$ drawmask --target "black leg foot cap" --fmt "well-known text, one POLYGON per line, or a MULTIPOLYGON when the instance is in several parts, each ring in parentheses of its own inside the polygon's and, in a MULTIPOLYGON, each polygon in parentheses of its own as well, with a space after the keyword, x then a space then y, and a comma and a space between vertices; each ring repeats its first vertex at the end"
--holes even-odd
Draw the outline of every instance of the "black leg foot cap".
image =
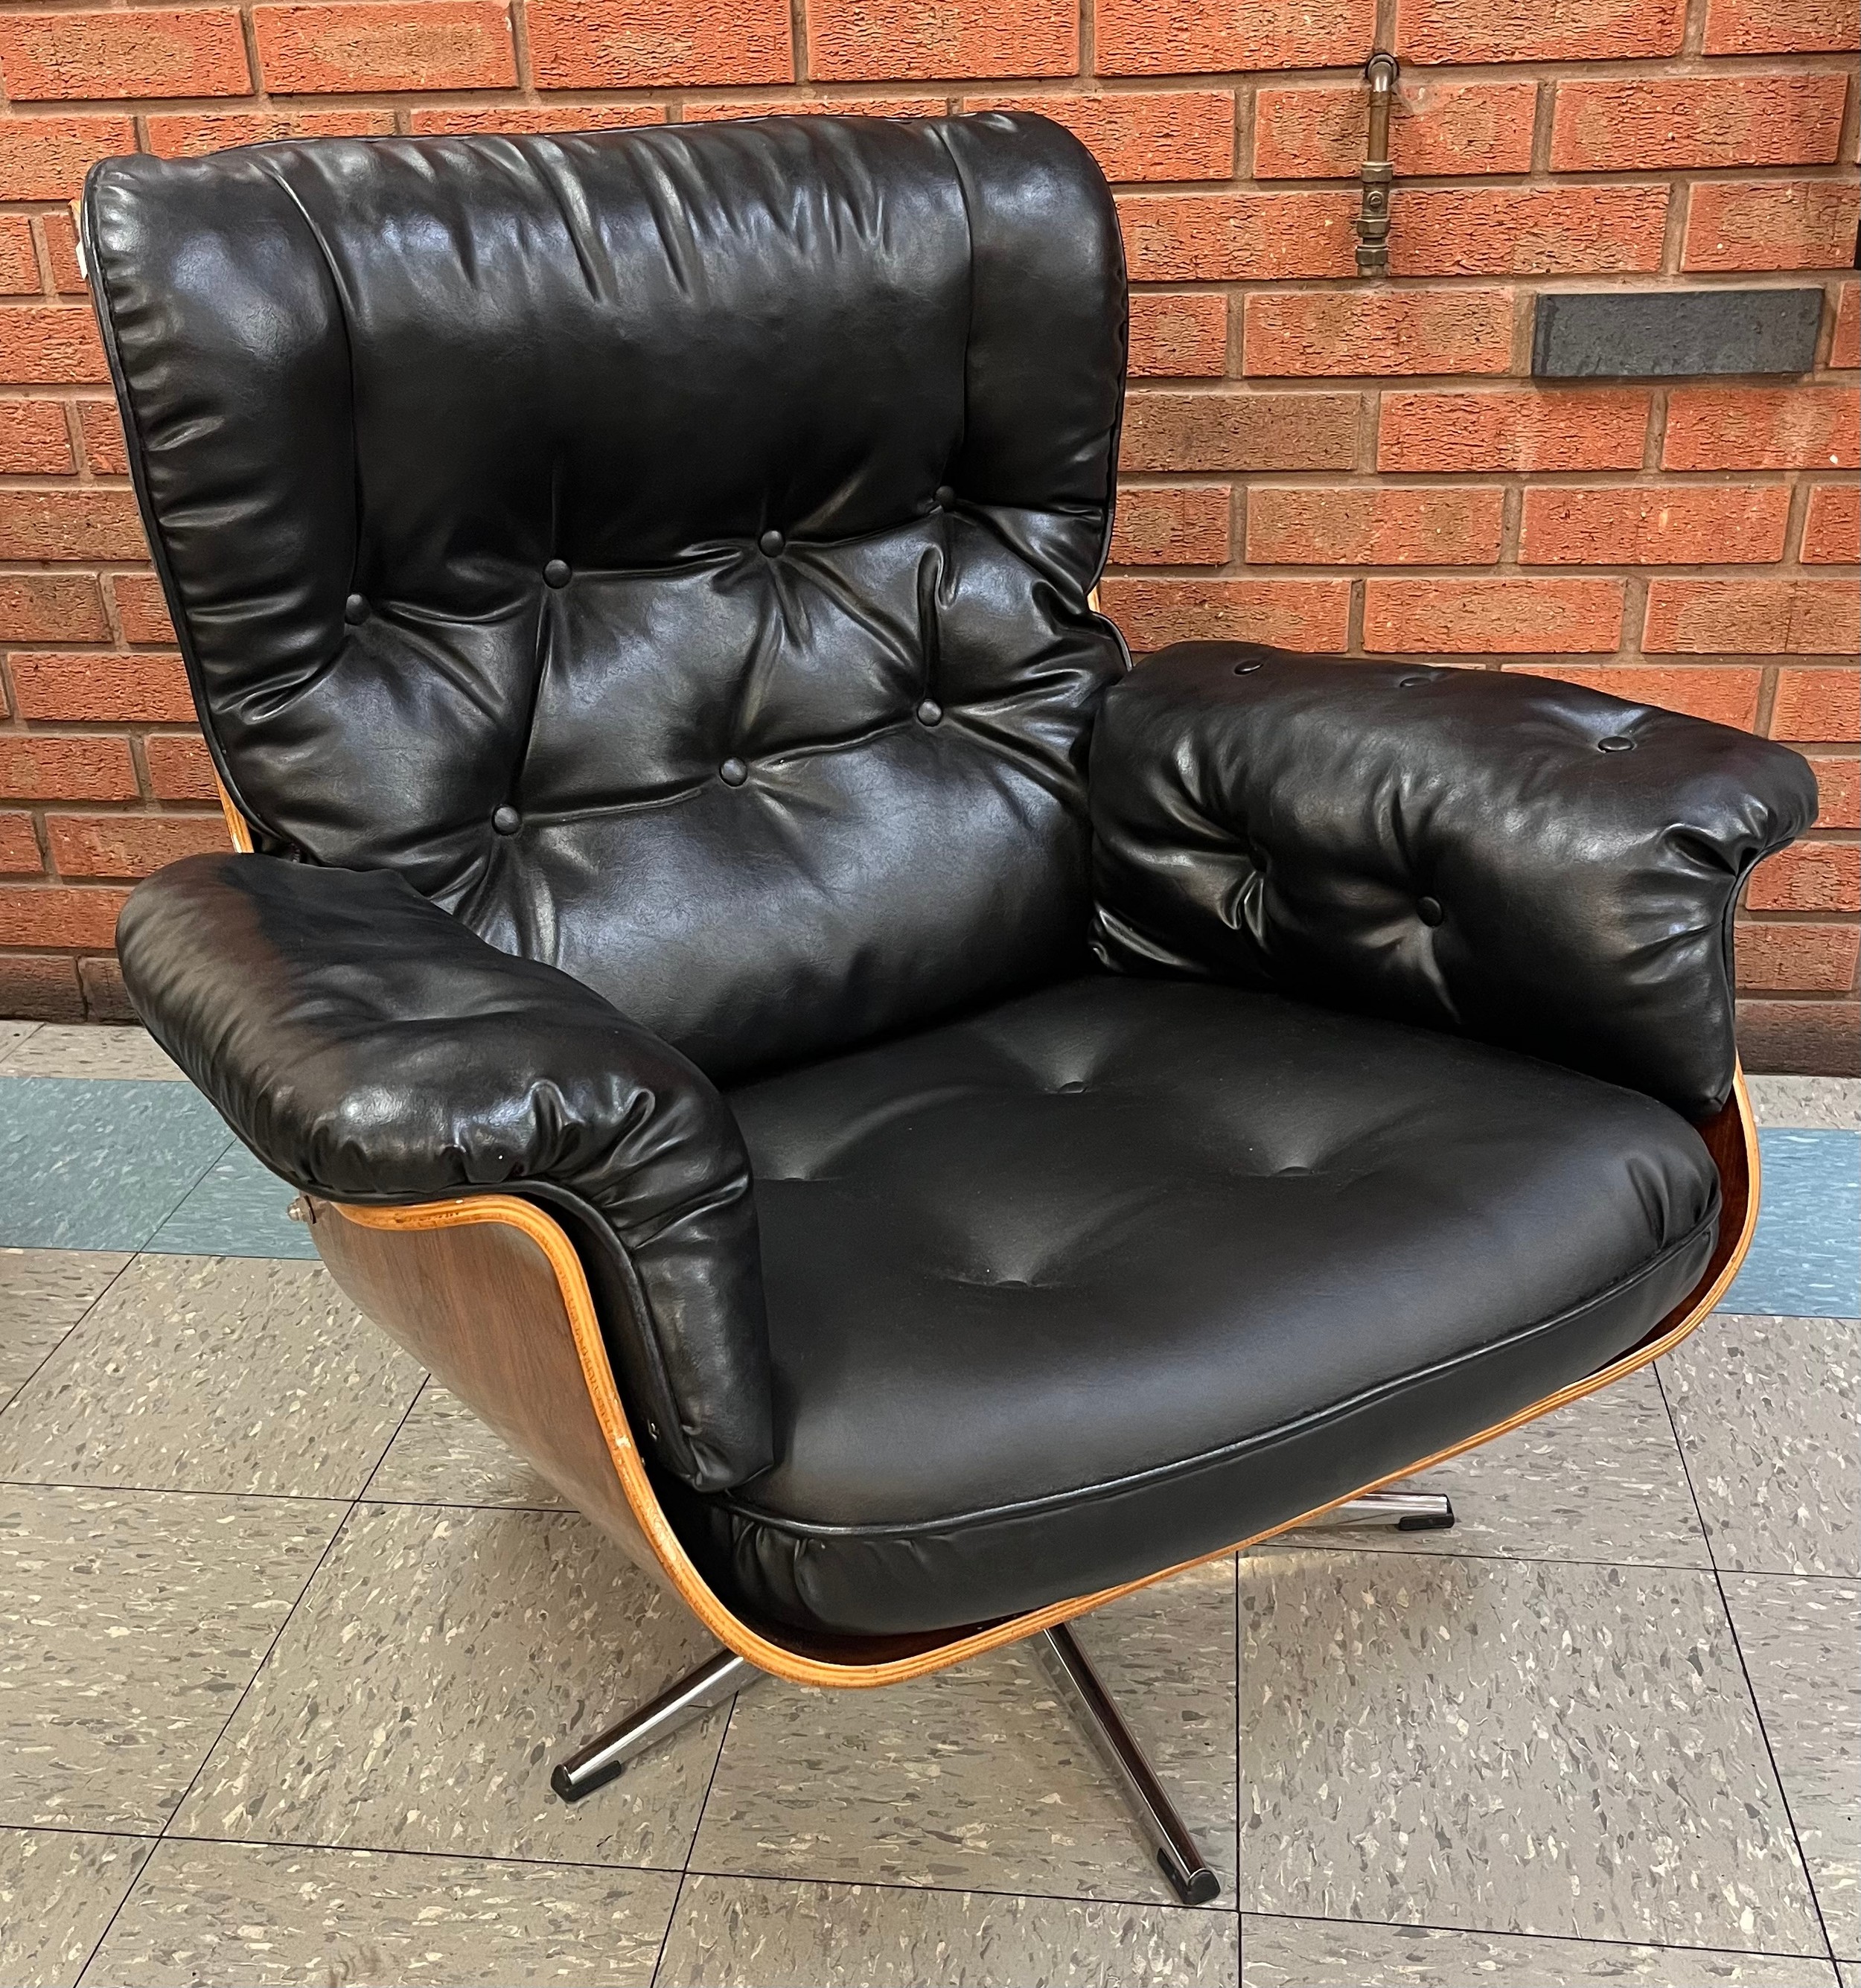
POLYGON ((1201 1906, 1212 1903, 1220 1895, 1220 1885, 1216 1874, 1206 1865, 1185 1875, 1167 1853, 1159 1851, 1158 1862, 1172 1891, 1186 1905, 1201 1906))
POLYGON ((571 1773, 572 1762, 565 1762, 556 1767, 550 1776, 550 1784, 553 1792, 567 1804, 578 1802, 618 1777, 624 1770, 624 1763, 592 1777, 576 1778, 571 1773))

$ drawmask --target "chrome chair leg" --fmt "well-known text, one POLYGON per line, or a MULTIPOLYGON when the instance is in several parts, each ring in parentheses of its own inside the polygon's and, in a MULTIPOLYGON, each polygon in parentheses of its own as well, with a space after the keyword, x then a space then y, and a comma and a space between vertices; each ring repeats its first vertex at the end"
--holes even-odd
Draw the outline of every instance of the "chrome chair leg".
POLYGON ((729 1651, 721 1651, 658 1697, 557 1764, 551 1775, 551 1788, 564 1801, 576 1802, 617 1777, 630 1763, 702 1715, 768 1674, 729 1651))
POLYGON ((1298 1530, 1301 1532, 1369 1527, 1388 1527, 1408 1531, 1447 1530, 1456 1525, 1456 1516, 1450 1501, 1446 1495, 1411 1492, 1388 1491, 1369 1493, 1338 1505, 1298 1530))
POLYGON ((1070 1628, 1061 1624, 1035 1638, 1068 1689, 1081 1722, 1121 1783, 1134 1819, 1153 1851, 1166 1881, 1186 1905, 1208 1905, 1220 1895, 1220 1882, 1070 1628))

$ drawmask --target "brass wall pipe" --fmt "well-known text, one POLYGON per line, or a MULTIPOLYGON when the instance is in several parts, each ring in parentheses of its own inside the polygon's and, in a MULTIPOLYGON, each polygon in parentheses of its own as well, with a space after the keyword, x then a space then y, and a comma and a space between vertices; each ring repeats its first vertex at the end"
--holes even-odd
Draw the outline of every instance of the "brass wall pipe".
POLYGON ((1365 72, 1370 92, 1369 136, 1365 157, 1360 169, 1362 205, 1355 225, 1359 239, 1355 253, 1359 275, 1386 275, 1389 265, 1388 238, 1392 171, 1389 156, 1389 113, 1399 66, 1395 56, 1377 49, 1369 57, 1365 72))

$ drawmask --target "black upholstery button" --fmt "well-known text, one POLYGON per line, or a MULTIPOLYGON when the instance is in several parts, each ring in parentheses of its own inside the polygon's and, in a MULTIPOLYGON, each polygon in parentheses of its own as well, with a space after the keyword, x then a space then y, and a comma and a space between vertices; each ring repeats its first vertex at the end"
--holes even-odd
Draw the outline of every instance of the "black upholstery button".
POLYGON ((784 536, 780 531, 772 529, 763 532, 758 540, 759 549, 766 556, 773 558, 780 556, 785 549, 786 541, 784 536))
POLYGON ((952 486, 943 485, 937 487, 933 494, 935 502, 941 508, 947 509, 952 507, 956 501, 956 493, 952 486))
POLYGON ((926 698, 919 703, 915 709, 915 716, 921 723, 927 726, 934 726, 940 722, 943 715, 942 707, 934 700, 926 698))
POLYGON ((726 759, 719 768, 719 778, 726 784, 733 787, 743 786, 748 776, 748 768, 745 761, 733 756, 726 759))
POLYGON ((1598 749, 1607 752, 1620 752, 1634 749, 1636 742, 1627 737, 1618 734, 1605 737, 1598 742, 1598 749))
POLYGON ((572 576, 571 568, 567 562, 560 559, 550 559, 543 570, 543 576, 547 586, 553 589, 559 589, 567 586, 572 576))
POLYGON ((510 804, 499 806, 494 812, 491 822, 496 832, 501 835, 509 836, 516 833, 521 825, 521 816, 518 810, 510 804))
POLYGON ((1439 926, 1443 921, 1444 915, 1443 908, 1438 901, 1430 896, 1422 896, 1417 901, 1416 908, 1419 917, 1424 924, 1431 927, 1439 926))
POLYGON ((1409 675, 1398 680, 1397 687, 1404 688, 1424 686, 1436 680, 1439 672, 1428 672, 1409 675))
POLYGON ((1257 672, 1264 666, 1260 661, 1250 661, 1236 664, 1233 668, 1233 674, 1240 675, 1257 672))
POLYGON ((368 603, 364 597, 359 593, 351 593, 347 597, 343 607, 343 619, 349 625, 357 625, 367 620, 370 610, 368 603))

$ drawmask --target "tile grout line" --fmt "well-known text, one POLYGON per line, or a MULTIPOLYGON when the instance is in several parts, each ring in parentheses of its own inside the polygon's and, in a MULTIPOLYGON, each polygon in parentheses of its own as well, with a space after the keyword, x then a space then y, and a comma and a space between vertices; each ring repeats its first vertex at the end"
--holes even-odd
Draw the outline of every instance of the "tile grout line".
MULTIPOLYGON (((132 1268, 137 1259, 138 1253, 71 1252, 74 1254, 125 1253, 126 1260, 113 1273, 84 1310, 46 1351, 29 1374, 22 1378, 0 1406, 0 1428, 4 1427, 4 1417, 73 1335, 86 1322, 117 1283, 132 1268)), ((0 1479, 9 1484, 15 1480, 0 1479)))
POLYGON ((42 1023, 32 1023, 26 1026, 25 1033, 12 1043, 4 1057, 0 1057, 0 1076, 12 1074, 6 1067, 27 1042, 46 1025, 42 1023))
MULTIPOLYGON (((235 1499, 245 1502, 302 1503, 326 1505, 379 1506, 406 1510, 502 1512, 557 1516, 579 1516, 577 1507, 563 1505, 494 1504, 456 1500, 371 1496, 366 1489, 351 1498, 336 1495, 210 1489, 195 1486, 48 1479, 0 1476, 0 1488, 74 1491, 104 1491, 128 1495, 235 1499)), ((282 1259, 269 1260, 293 1262, 299 1259, 282 1259)))
POLYGON ((1241 1587, 1244 1555, 1237 1551, 1230 1557, 1231 1583, 1234 1642, 1234 1750, 1235 1832, 1234 1912, 1236 1936, 1236 1988, 1244 1988, 1246 1970, 1244 1851, 1247 1834, 1243 1810, 1244 1761, 1243 1742, 1244 1649, 1241 1614, 1241 1587))
POLYGON ((1368 1928, 1376 1930, 1443 1933, 1477 1939, 1486 1938, 1607 1947, 1660 1953, 1717 1955, 1738 1959, 1802 1959, 1821 1964, 1829 1957, 1822 1954, 1761 1949, 1737 1949, 1647 1940, 1629 1940, 1589 1934, 1519 1931, 1513 1928, 1483 1928, 1441 1925, 1431 1921, 1393 1922, 1342 1919, 1327 1915, 1280 1912, 1253 1912, 1243 1916, 1287 1922, 1368 1928))
MULTIPOLYGON (((152 1841, 149 1854, 115 1908, 73 1981, 74 1988, 82 1984, 122 1912, 142 1885, 164 1841, 193 1840, 171 1835, 171 1825, 184 1808, 213 1754, 244 1705, 289 1628, 304 1598, 327 1561, 363 1500, 359 1493, 346 1502, 344 1511, 251 1673, 217 1733, 201 1752, 196 1768, 152 1841)), ((422 1390, 417 1388, 383 1446, 382 1455, 400 1433, 422 1390)))
POLYGON ((226 1143, 161 1215, 134 1252, 134 1259, 146 1253, 167 1253, 151 1252, 148 1246, 191 1195, 197 1190, 225 1158, 227 1153, 238 1141, 229 1132, 226 1143))
POLYGON ((1751 1675, 1707 1522, 1694 1484, 1690 1466, 1658 1361, 1653 1364, 1657 1388, 1680 1452, 1682 1469, 1712 1557, 1711 1577, 1754 1713, 1754 1718, 1770 1766, 1802 1870, 1807 1894, 1832 1966, 1836 1963, 1834 1945, 1785 1780, 1778 1766, 1761 1701, 1751 1675))
POLYGON ((724 1726, 703 1794, 696 1808, 691 1836, 684 1856, 671 1909, 650 1980, 649 1988, 658 1988, 658 1976, 692 1873, 691 1867, 704 1817, 721 1765, 723 1751, 734 1717, 739 1694, 733 1694, 726 1709, 724 1726))
POLYGON ((677 1922, 690 1875, 689 1871, 682 1871, 678 1875, 670 1912, 655 1956, 651 1973, 648 1978, 648 1988, 658 1988, 660 1974, 670 1942, 673 1929, 677 1922))
POLYGON ((678 1876, 677 1869, 667 1865, 606 1863, 575 1858, 550 1859, 469 1850, 447 1850, 320 1842, 308 1839, 232 1835, 216 1836, 174 1830, 166 1832, 83 1826, 66 1823, 0 1823, 0 1827, 23 1833, 106 1838, 126 1842, 167 1843, 320 1853, 386 1859, 419 1858, 434 1861, 509 1865, 514 1867, 678 1876))
MULTIPOLYGON (((701 1870, 682 1874, 667 1865, 592 1863, 580 1860, 515 1857, 482 1852, 323 1844, 305 1839, 203 1836, 176 1831, 164 1837, 115 1829, 80 1828, 68 1824, 2 1824, 23 1833, 96 1837, 154 1847, 158 1841, 382 1858, 411 1858, 439 1863, 485 1864, 523 1868, 574 1870, 628 1875, 706 1877, 752 1885, 815 1885, 837 1889, 882 1890, 907 1895, 993 1898, 1072 1906, 1102 1905, 1213 1917, 1213 1909, 1188 1907, 1151 1898, 1043 1892, 1015 1892, 986 1887, 909 1883, 876 1877, 822 1878, 701 1870)), ((1460 1935, 1683 1954, 1715 1954, 1738 1959, 1827 1960, 1827 1955, 1769 1949, 1737 1949, 1593 1935, 1518 1931, 1516 1928, 1447 1925, 1430 1921, 1353 1920, 1324 1914, 1240 1910, 1226 1915, 1274 1921, 1460 1935)))
MULTIPOLYGON (((374 1463, 351 1506, 367 1503, 393 1504, 398 1501, 369 1497, 375 1479, 385 1462, 394 1441, 410 1420, 432 1384, 431 1371, 423 1369, 421 1378, 394 1432, 374 1463)), ((547 1510, 551 1508, 508 1507, 482 1507, 473 1506, 458 1508, 471 1510, 487 1509, 547 1510)), ((372 1330, 378 1330, 371 1320, 366 1320, 372 1330)))

